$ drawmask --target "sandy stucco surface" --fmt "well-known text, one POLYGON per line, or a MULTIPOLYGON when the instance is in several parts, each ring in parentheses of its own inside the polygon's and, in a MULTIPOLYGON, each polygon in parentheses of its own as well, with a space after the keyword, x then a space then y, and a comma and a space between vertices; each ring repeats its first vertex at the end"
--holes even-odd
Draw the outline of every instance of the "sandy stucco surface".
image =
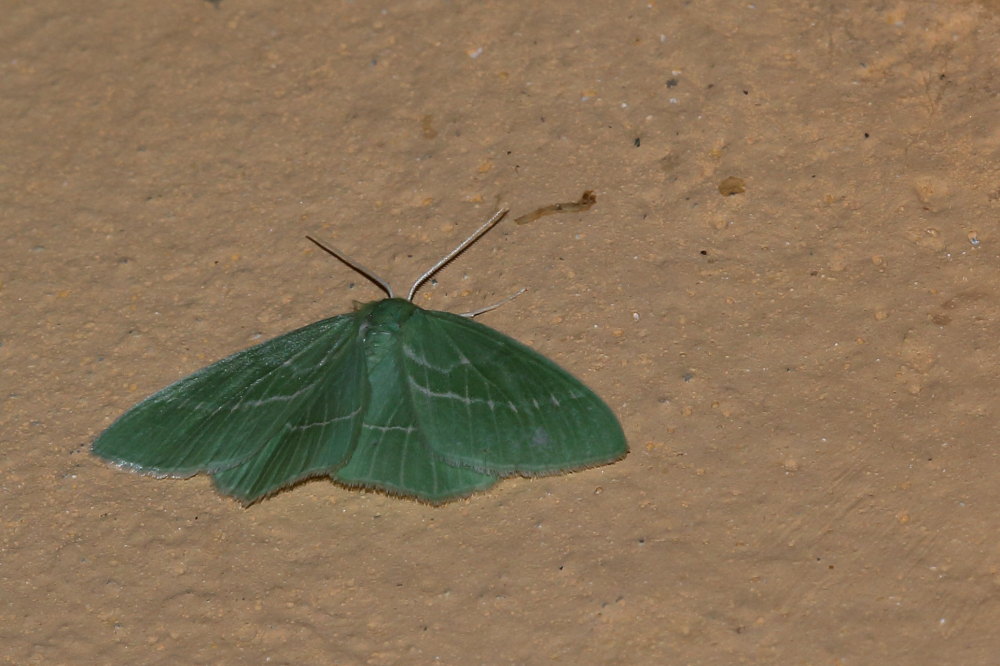
POLYGON ((1000 8, 997 3, 827 2, 480 3, 476 2, 71 2, 7 3, 0 31, 0 396, 0 661, 15 664, 734 664, 988 664, 1000 653, 1000 457, 997 450, 1000 235, 1000 8), (157 480, 116 470, 87 454, 93 437, 143 396, 233 351, 380 296, 379 291, 304 241, 313 233, 404 286, 502 203, 516 216, 546 204, 575 199, 586 188, 598 193, 593 210, 501 226, 420 293, 420 306, 465 312, 528 286, 529 292, 480 320, 540 350, 584 379, 620 414, 633 451, 616 465, 556 477, 508 480, 481 494, 437 508, 315 480, 247 509, 215 493, 207 479, 157 480))

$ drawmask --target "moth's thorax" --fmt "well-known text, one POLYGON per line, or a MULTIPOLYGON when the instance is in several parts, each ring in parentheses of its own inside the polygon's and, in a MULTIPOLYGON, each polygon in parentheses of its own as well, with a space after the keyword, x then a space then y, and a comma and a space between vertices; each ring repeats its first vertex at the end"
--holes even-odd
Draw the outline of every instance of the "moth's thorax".
POLYGON ((369 358, 369 362, 373 362, 381 356, 380 352, 390 346, 397 338, 404 324, 418 308, 409 301, 398 298, 390 298, 364 305, 357 313, 363 318, 359 331, 369 358))

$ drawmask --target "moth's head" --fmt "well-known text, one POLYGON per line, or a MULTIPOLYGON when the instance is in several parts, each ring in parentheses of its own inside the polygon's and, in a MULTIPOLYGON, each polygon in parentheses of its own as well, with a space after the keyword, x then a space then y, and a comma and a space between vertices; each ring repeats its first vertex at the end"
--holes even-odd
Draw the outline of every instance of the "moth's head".
POLYGON ((363 332, 394 332, 399 330, 405 322, 418 308, 409 301, 399 298, 390 298, 362 305, 356 314, 363 319, 363 332))

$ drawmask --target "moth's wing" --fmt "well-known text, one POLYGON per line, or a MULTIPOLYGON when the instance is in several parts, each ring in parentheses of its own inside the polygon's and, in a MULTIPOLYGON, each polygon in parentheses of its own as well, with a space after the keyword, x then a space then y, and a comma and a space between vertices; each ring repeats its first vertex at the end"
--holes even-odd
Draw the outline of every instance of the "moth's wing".
POLYGON ((413 406, 418 426, 434 453, 448 463, 468 467, 491 475, 542 474, 609 463, 626 455, 628 448, 622 428, 610 408, 580 381, 548 359, 524 345, 469 318, 443 312, 418 310, 406 321, 401 337, 408 398, 413 406))
POLYGON ((245 460, 213 474, 214 483, 220 492, 234 496, 249 504, 304 479, 327 474, 343 465, 351 455, 361 428, 364 409, 369 399, 370 388, 365 373, 363 346, 354 326, 330 357, 310 380, 314 384, 298 399, 298 405, 281 428, 245 460))
POLYGON ((322 465, 329 467, 342 464, 349 454, 353 438, 359 428, 366 395, 363 351, 358 336, 359 320, 351 314, 319 321, 223 359, 154 394, 122 416, 93 442, 93 453, 120 466, 157 475, 186 477, 199 472, 218 472, 237 466, 266 449, 273 468, 259 464, 262 459, 254 459, 239 480, 237 472, 225 479, 220 488, 248 501, 261 488, 288 483, 303 470, 322 465), (249 476, 250 470, 263 476, 263 486, 249 476))
POLYGON ((431 452, 404 389, 404 375, 399 340, 377 360, 368 364, 368 378, 372 394, 366 408, 357 444, 348 463, 331 474, 332 478, 346 485, 381 489, 395 494, 413 496, 431 503, 439 503, 489 487, 498 480, 495 476, 478 472, 468 468, 449 465, 431 452))

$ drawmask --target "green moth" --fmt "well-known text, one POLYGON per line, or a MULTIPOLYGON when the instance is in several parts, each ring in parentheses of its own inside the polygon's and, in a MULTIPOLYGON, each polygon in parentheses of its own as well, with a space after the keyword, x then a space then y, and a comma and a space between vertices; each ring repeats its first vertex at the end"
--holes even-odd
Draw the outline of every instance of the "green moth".
POLYGON ((622 427, 608 406, 581 382, 537 352, 471 318, 497 305, 464 315, 421 309, 411 302, 418 287, 498 222, 508 211, 501 210, 414 283, 406 299, 397 298, 384 280, 332 249, 310 240, 380 286, 390 297, 361 306, 355 312, 321 320, 225 358, 153 394, 120 417, 93 444, 92 453, 119 466, 161 477, 187 477, 203 472, 211 475, 218 490, 249 504, 310 477, 327 476, 346 486, 372 488, 436 504, 489 487, 505 476, 551 474, 609 463, 625 456, 628 450, 622 427))

